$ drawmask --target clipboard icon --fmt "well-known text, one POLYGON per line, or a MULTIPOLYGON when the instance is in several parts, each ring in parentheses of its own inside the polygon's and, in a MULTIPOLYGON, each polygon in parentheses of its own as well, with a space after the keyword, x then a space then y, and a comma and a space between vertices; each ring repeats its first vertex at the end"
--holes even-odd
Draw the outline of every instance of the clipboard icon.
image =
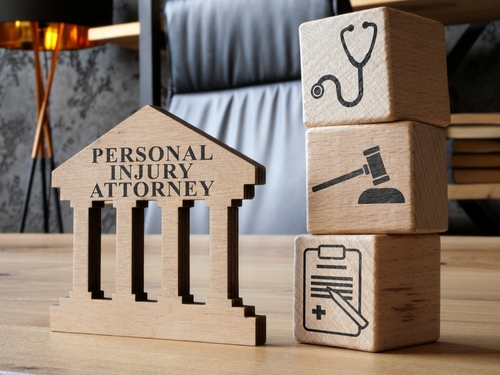
POLYGON ((305 330, 322 333, 356 337, 360 335, 361 331, 368 326, 368 322, 361 313, 362 255, 358 249, 348 249, 343 245, 330 245, 324 244, 314 248, 309 248, 304 251, 303 265, 304 269, 303 286, 303 326, 305 330))

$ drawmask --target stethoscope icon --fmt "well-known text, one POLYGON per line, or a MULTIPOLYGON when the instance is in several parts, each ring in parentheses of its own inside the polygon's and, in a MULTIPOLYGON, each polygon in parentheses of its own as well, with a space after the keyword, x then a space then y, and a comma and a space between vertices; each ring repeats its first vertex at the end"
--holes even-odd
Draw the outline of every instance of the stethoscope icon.
POLYGON ((377 35, 377 25, 374 23, 365 21, 362 25, 363 28, 373 27, 373 35, 370 47, 364 58, 361 62, 356 61, 349 51, 345 41, 344 35, 347 31, 351 32, 355 29, 352 24, 343 29, 340 34, 341 43, 350 63, 356 68, 358 69, 358 97, 352 101, 347 101, 342 97, 341 84, 337 77, 330 75, 325 75, 319 79, 317 83, 312 86, 311 91, 312 96, 316 99, 322 98, 324 91, 323 82, 330 80, 335 83, 337 97, 341 105, 348 107, 354 107, 361 101, 364 92, 363 83, 363 69, 370 59, 374 46, 377 35))

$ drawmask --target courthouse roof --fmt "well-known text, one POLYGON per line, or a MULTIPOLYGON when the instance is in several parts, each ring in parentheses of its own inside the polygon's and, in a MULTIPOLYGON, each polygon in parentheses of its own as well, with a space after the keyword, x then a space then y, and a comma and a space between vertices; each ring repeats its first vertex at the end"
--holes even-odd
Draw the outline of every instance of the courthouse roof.
POLYGON ((222 200, 226 201, 253 198, 253 185, 265 184, 265 168, 261 165, 172 114, 157 107, 145 106, 95 141, 55 170, 52 179, 53 187, 61 187, 61 200, 104 201, 121 199, 134 200, 154 200, 171 199, 184 200, 203 199, 208 202, 222 200))

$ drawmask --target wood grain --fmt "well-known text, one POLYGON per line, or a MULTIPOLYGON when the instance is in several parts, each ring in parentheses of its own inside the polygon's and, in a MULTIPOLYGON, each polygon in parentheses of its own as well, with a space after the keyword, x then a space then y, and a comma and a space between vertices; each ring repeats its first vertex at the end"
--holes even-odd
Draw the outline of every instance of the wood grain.
POLYGON ((294 335, 297 340, 304 343, 333 346, 375 352, 436 341, 439 337, 440 328, 440 240, 437 234, 422 235, 331 235, 325 236, 303 235, 297 237, 295 244, 294 323, 294 335))
MULTIPOLYGON (((363 353, 353 350, 296 343, 292 335, 293 267, 293 236, 240 236, 240 290, 246 302, 256 306, 256 314, 267 316, 267 344, 259 347, 247 347, 189 342, 50 332, 49 326, 49 306, 55 303, 71 289, 73 259, 72 234, 4 234, 0 236, 0 371, 46 374, 121 374, 125 373, 146 374, 170 373, 185 374, 205 373, 228 374, 302 374, 314 371, 330 373, 334 367, 351 374, 421 374, 426 373, 495 374, 500 366, 500 302, 498 292, 500 281, 500 239, 496 237, 442 237, 441 268, 441 338, 435 343, 405 348, 383 353, 363 353)), ((208 293, 209 236, 191 236, 191 288, 197 300, 202 300, 208 293)), ((162 274, 157 261, 161 255, 162 240, 159 235, 145 237, 145 288, 150 296, 161 294, 160 282, 162 274)), ((114 235, 102 235, 102 288, 109 296, 114 290, 115 240, 114 235)))
POLYGON ((304 123, 308 127, 321 127, 334 125, 380 123, 404 120, 410 120, 445 127, 450 122, 444 30, 443 26, 437 22, 389 8, 377 8, 304 23, 300 28, 301 60, 303 92, 304 123))
POLYGON ((61 299, 60 304, 51 308, 51 330, 56 331, 169 339, 248 345, 260 345, 266 342, 266 316, 256 316, 254 306, 244 306, 239 294, 238 249, 238 209, 242 200, 253 198, 254 185, 265 183, 265 168, 259 164, 169 113, 157 108, 146 106, 94 142, 53 172, 53 185, 61 188, 61 197, 70 201, 74 209, 74 285, 70 297, 61 299), (189 210, 195 200, 204 200, 210 209, 210 293, 206 304, 194 304, 189 285, 189 210), (144 210, 150 200, 157 200, 162 210, 163 249, 161 260, 163 294, 153 302, 144 289, 144 210), (111 202, 116 211, 116 288, 111 300, 105 299, 101 286, 100 256, 101 252, 100 210, 104 202, 111 202))
POLYGON ((308 130, 306 138, 308 194, 308 233, 315 234, 433 233, 446 230, 448 224, 447 215, 445 136, 442 128, 410 122, 387 123, 389 124, 335 126, 308 130), (362 200, 366 193, 373 196, 371 203, 362 200), (355 176, 351 178, 340 178, 354 172, 355 176), (403 198, 402 202, 393 200, 394 196, 403 198), (323 185, 337 179, 336 183, 329 186, 323 185))

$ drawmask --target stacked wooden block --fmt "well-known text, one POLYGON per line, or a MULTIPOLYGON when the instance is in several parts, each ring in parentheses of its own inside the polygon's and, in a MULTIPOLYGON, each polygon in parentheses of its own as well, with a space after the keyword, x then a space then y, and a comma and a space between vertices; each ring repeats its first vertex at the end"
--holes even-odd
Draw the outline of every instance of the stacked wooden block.
POLYGON ((448 225, 447 210, 446 148, 445 129, 450 119, 443 24, 389 8, 378 8, 305 23, 300 27, 304 116, 304 122, 307 127, 308 234, 297 237, 295 247, 294 336, 299 342, 373 351, 379 351, 435 341, 440 337, 440 239, 437 233, 445 231, 448 225))

